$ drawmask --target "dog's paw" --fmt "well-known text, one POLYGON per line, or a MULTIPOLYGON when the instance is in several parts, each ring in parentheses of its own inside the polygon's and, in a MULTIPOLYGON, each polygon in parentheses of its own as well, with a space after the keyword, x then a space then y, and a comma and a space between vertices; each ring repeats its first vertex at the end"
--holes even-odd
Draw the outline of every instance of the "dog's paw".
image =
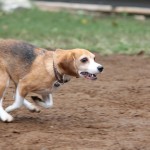
POLYGON ((3 112, 0 117, 3 122, 12 122, 14 120, 13 117, 6 112, 3 112))
POLYGON ((29 111, 35 113, 33 112, 40 113, 41 110, 37 107, 35 106, 31 106, 31 109, 30 107, 29 111))

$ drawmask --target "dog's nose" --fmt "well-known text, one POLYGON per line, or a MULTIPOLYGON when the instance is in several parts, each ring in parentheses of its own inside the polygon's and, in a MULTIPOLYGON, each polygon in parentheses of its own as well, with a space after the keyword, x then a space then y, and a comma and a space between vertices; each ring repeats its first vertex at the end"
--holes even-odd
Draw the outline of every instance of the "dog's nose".
POLYGON ((103 66, 98 66, 97 68, 99 72, 102 72, 104 68, 103 66))

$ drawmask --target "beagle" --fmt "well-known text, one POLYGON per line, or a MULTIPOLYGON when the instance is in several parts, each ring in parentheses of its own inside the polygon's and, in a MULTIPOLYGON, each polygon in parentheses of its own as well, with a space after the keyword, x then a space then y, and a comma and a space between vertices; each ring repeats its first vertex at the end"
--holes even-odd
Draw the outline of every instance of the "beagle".
POLYGON ((13 117, 8 113, 14 110, 21 107, 23 105, 31 111, 38 112, 40 111, 38 107, 34 105, 24 98, 28 95, 27 94, 31 92, 39 94, 43 97, 41 99, 32 95, 32 99, 39 105, 43 107, 48 108, 52 106, 53 104, 52 94, 53 90, 67 82, 73 77, 83 77, 87 79, 94 80, 98 79, 95 75, 103 71, 103 66, 95 62, 95 55, 87 50, 83 49, 78 49, 66 50, 58 49, 55 51, 49 51, 35 46, 22 41, 12 40, 0 40, 0 119, 5 122, 9 122, 13 121, 13 117), (15 100, 13 104, 4 109, 2 105, 3 99, 6 89, 9 85, 10 78, 14 82, 16 89, 15 100))

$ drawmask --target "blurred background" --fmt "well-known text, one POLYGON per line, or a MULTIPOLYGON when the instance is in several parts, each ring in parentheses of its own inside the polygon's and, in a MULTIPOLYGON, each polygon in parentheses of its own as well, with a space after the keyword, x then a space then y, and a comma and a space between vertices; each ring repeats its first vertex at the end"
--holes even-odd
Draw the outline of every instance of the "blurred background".
POLYGON ((81 47, 79 48, 84 48, 104 54, 113 54, 117 53, 130 54, 138 54, 143 53, 150 54, 150 21, 149 17, 150 13, 150 2, 145 0, 131 0, 133 1, 125 0, 80 0, 44 0, 40 1, 20 0, 0 0, 0 38, 12 38, 27 41, 38 46, 45 48, 60 48, 67 49, 81 47))
MULTIPOLYGON (((104 66, 104 72, 100 75, 96 81, 73 78, 71 82, 65 85, 53 94, 54 100, 54 107, 51 109, 41 109, 41 113, 31 113, 24 107, 13 112, 15 119, 13 123, 4 123, 0 122, 0 150, 150 150, 150 56, 150 1, 142 0, 62 0, 32 1, 26 0, 0 0, 0 39, 5 39, 10 38, 23 40, 41 47, 49 49, 61 48, 65 49, 80 48, 86 48, 96 53, 96 61, 104 66)), ((10 84, 10 88, 7 90, 4 103, 4 107, 13 103, 14 91, 13 84, 10 84)))

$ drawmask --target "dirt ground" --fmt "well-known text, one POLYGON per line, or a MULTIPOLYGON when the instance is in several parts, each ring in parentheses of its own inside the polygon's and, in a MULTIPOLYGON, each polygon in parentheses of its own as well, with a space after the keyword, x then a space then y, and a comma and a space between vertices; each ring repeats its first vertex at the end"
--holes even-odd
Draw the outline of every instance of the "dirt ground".
MULTIPOLYGON (((54 107, 50 109, 41 109, 41 113, 32 113, 24 108, 19 109, 11 113, 15 119, 13 123, 6 123, 0 122, 0 150, 150 150, 150 58, 147 56, 129 56, 117 55, 115 56, 97 56, 97 61, 104 65, 104 72, 100 75, 96 81, 91 81, 84 79, 74 79, 69 83, 60 88, 53 96, 54 98, 54 107)), ((4 105, 5 107, 12 104, 13 89, 11 84, 5 97, 4 105)))

